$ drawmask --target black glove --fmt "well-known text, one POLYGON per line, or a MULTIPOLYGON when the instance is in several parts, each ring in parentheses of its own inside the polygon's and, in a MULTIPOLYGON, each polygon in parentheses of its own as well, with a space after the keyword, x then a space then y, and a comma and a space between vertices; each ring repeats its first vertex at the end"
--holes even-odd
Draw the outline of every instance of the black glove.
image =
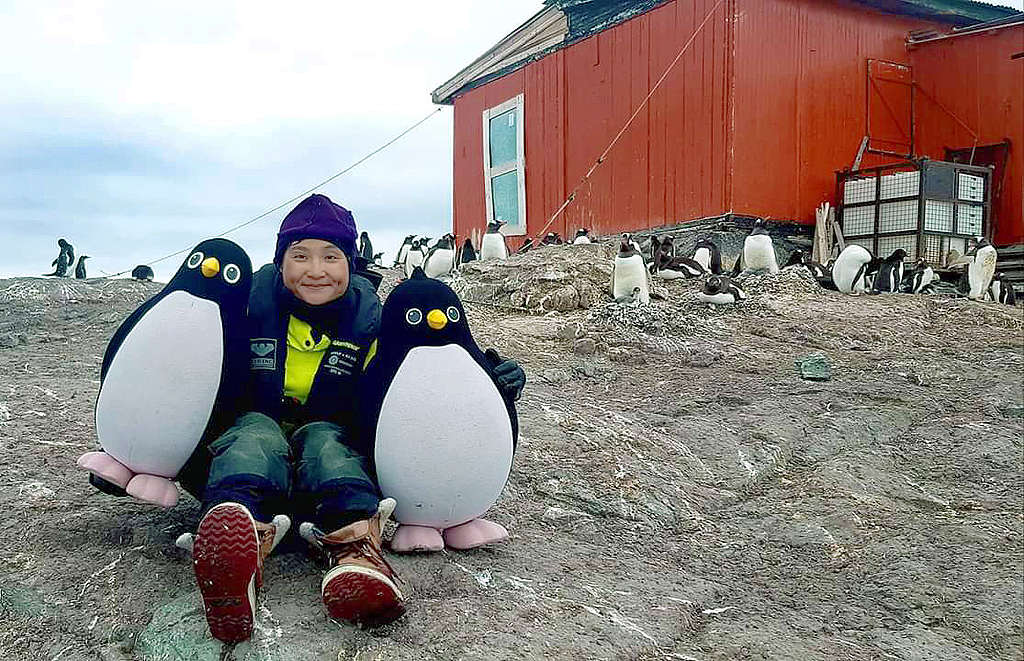
POLYGON ((500 390, 505 397, 514 401, 519 399, 526 384, 526 376, 524 371, 516 361, 503 359, 494 348, 486 350, 485 355, 492 364, 495 377, 500 390))

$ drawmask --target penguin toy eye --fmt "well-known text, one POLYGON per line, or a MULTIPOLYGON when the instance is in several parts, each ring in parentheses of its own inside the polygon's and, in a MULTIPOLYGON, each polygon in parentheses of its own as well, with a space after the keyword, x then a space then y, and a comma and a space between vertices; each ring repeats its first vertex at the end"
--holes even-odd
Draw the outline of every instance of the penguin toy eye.
POLYGON ((454 306, 449 306, 446 311, 446 315, 451 322, 456 323, 460 320, 460 314, 458 309, 454 306))
POLYGON ((194 269, 198 267, 203 262, 205 257, 203 253, 197 251, 191 255, 188 259, 187 264, 188 268, 194 269))
POLYGON ((406 311, 406 319, 407 323, 414 326, 418 324, 422 321, 423 317, 422 311, 416 308, 412 308, 406 311))
POLYGON ((228 264, 223 271, 223 277, 226 282, 230 284, 235 284, 241 279, 241 270, 236 264, 228 264))

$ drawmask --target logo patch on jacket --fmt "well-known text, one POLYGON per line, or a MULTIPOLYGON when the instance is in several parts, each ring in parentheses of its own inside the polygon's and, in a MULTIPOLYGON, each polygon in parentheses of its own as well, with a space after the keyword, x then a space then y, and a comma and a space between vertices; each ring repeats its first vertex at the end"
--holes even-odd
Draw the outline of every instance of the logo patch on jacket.
POLYGON ((277 366, 277 338, 253 338, 250 343, 250 369, 255 370, 275 370, 277 366))
POLYGON ((348 342, 335 340, 329 348, 321 365, 322 369, 335 376, 350 376, 353 372, 353 367, 357 364, 360 346, 348 342))

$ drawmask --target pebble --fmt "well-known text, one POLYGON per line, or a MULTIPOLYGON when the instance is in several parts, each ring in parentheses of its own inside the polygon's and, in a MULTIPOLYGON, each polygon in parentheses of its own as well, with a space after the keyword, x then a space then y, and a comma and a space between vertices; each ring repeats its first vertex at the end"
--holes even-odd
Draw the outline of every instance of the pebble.
POLYGON ((597 342, 591 338, 579 338, 574 345, 574 353, 583 356, 596 354, 597 349, 597 342))

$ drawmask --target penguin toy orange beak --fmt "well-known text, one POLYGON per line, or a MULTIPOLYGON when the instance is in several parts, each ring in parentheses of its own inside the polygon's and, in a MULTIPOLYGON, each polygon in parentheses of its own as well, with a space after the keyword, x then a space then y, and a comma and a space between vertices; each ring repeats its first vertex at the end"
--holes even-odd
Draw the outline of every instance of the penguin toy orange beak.
POLYGON ((447 317, 441 310, 435 309, 428 313, 427 318, 427 323, 429 327, 435 330, 441 330, 447 325, 447 317))
POLYGON ((202 274, 207 278, 211 278, 217 275, 220 270, 220 264, 216 257, 209 257, 202 262, 201 269, 202 274))

